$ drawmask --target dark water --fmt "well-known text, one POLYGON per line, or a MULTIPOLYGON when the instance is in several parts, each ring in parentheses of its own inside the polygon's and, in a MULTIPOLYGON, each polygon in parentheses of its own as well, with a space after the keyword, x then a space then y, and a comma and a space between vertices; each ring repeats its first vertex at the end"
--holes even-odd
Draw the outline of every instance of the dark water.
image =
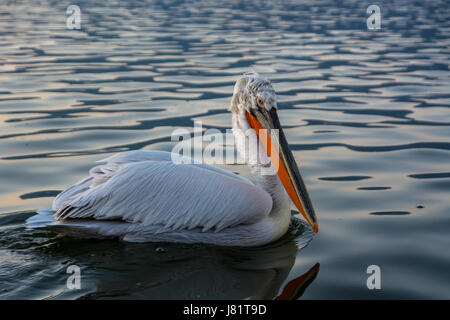
MULTIPOLYGON (((94 5, 89 1, 77 1, 82 11, 81 30, 67 30, 65 11, 70 1, 2 1, 0 7, 0 233, 0 299, 13 298, 250 298, 367 299, 450 298, 450 210, 449 201, 450 179, 450 87, 449 56, 450 14, 448 1, 377 1, 381 9, 381 31, 368 31, 366 8, 373 3, 364 1, 259 1, 255 2, 233 1, 105 1, 94 5), (266 247, 243 249, 165 244, 132 244, 115 241, 80 241, 45 232, 26 229, 23 222, 38 208, 49 207, 55 194, 85 176, 95 161, 119 151, 142 149, 172 150, 171 133, 177 126, 192 131, 194 121, 202 121, 204 129, 217 128, 224 131, 231 126, 228 104, 236 78, 251 67, 271 79, 279 97, 279 115, 302 171, 319 218, 320 231, 311 242, 307 229, 298 223, 285 238, 266 247), (378 265, 381 270, 381 290, 367 290, 367 266, 378 265), (68 265, 81 267, 81 290, 69 290, 66 286, 68 265), (288 290, 292 284, 298 289, 294 294, 288 290)), ((234 166, 227 166, 230 171, 240 171, 234 166)))

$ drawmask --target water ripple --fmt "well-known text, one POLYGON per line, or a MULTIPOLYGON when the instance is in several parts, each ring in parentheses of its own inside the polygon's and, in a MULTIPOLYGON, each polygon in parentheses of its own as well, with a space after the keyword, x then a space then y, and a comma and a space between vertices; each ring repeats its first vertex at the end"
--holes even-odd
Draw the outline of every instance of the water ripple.
MULTIPOLYGON (((319 261, 324 270, 304 293, 305 298, 448 298, 448 252, 448 212, 450 129, 450 15, 447 1, 378 1, 382 14, 382 30, 368 31, 366 25, 367 2, 348 0, 337 3, 327 0, 311 3, 295 1, 176 1, 111 1, 95 4, 87 0, 78 0, 82 13, 82 30, 67 30, 66 25, 66 2, 43 0, 38 4, 19 0, 9 1, 0 8, 0 162, 0 233, 5 245, 25 249, 20 253, 0 249, 0 273, 6 279, 0 297, 77 297, 60 291, 65 264, 55 264, 45 274, 45 258, 34 251, 35 246, 68 245, 70 260, 76 261, 80 250, 78 242, 62 240, 50 234, 30 233, 21 225, 33 209, 51 206, 51 197, 84 176, 95 161, 115 152, 140 149, 172 150, 171 132, 176 128, 191 129, 200 120, 204 129, 217 128, 223 133, 231 126, 229 105, 234 83, 241 74, 251 68, 271 79, 277 92, 280 121, 300 166, 318 214, 321 231, 308 248, 299 253, 289 276, 277 280, 292 283, 319 261), (389 280, 378 295, 365 288, 365 268, 372 263, 379 264, 389 280), (21 267, 35 260, 38 268, 21 267)), ((95 243, 91 253, 107 260, 105 248, 125 257, 135 257, 142 253, 141 247, 116 245, 95 243)), ((211 259, 201 260, 203 269, 215 275, 229 272, 211 259)), ((244 273, 249 280, 270 279, 269 264, 266 269, 244 273)), ((177 263, 177 271, 196 274, 197 263, 177 263)), ((123 284, 119 283, 98 293, 86 292, 87 297, 106 296, 123 284)), ((174 285, 170 297, 186 297, 182 285, 174 285)), ((153 270, 162 278, 176 281, 156 264, 153 270)), ((249 173, 238 166, 225 166, 229 170, 244 175, 249 173)), ((140 297, 139 292, 155 293, 136 288, 129 296, 140 297)), ((146 249, 146 255, 158 261, 152 249, 146 249)), ((240 256, 217 254, 222 260, 240 256)), ((95 270, 88 270, 90 279, 96 280, 95 270)), ((145 283, 156 285, 154 279, 145 278, 145 283)), ((289 261, 293 249, 288 244, 289 261)), ((233 297, 244 297, 228 290, 233 297)))

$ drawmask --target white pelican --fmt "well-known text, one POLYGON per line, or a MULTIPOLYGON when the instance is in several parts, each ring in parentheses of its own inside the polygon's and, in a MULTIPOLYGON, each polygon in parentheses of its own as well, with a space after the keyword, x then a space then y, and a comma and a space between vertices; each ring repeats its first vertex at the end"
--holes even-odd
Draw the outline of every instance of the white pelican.
POLYGON ((90 170, 88 177, 62 192, 54 200, 52 208, 39 210, 38 214, 28 219, 27 224, 31 227, 43 227, 76 237, 119 237, 125 241, 144 242, 164 242, 205 243, 227 246, 254 246, 266 244, 279 238, 287 231, 291 218, 289 197, 314 230, 318 232, 318 224, 311 201, 278 119, 275 91, 268 80, 256 73, 252 72, 243 75, 235 84, 231 105, 233 131, 238 152, 246 155, 245 160, 250 167, 255 183, 242 177, 206 163, 178 164, 172 162, 172 153, 159 151, 130 151, 117 154, 100 161, 105 163, 90 170), (275 168, 274 163, 279 164, 275 174, 264 174, 264 170, 275 168), (257 139, 250 139, 250 133, 257 134, 257 139), (266 129, 266 137, 260 129, 266 129))

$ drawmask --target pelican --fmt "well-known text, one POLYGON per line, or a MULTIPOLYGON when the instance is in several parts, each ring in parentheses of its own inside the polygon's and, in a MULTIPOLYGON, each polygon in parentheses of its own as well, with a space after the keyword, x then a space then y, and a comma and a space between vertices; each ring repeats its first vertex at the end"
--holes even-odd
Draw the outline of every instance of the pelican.
POLYGON ((60 193, 54 200, 51 209, 38 210, 36 215, 27 220, 28 227, 45 228, 71 236, 90 238, 120 238, 125 241, 140 242, 159 242, 204 243, 225 246, 260 246, 279 239, 288 229, 291 218, 290 199, 315 232, 318 233, 318 224, 312 203, 295 160, 289 147, 277 115, 277 100, 275 92, 269 80, 255 72, 247 72, 237 80, 231 101, 232 124, 237 150, 251 169, 252 181, 217 167, 191 159, 182 163, 175 163, 171 152, 138 150, 119 153, 98 162, 104 163, 91 169, 89 176, 60 193))

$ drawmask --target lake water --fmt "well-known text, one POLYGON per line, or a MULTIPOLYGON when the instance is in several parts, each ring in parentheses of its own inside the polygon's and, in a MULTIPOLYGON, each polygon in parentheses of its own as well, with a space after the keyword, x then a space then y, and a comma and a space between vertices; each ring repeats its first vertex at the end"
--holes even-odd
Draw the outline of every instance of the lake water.
MULTIPOLYGON (((93 5, 92 1, 76 1, 81 10, 81 30, 66 29, 66 1, 5 1, 0 6, 0 227, 0 299, 133 298, 162 299, 248 298, 353 299, 450 299, 450 138, 450 83, 449 60, 450 11, 447 1, 376 1, 381 10, 381 30, 369 30, 366 25, 368 1, 256 1, 107 1, 93 5), (26 229, 24 222, 39 208, 50 207, 54 195, 84 177, 95 161, 125 150, 172 150, 171 132, 178 127, 193 131, 194 121, 201 121, 204 129, 217 128, 224 131, 231 126, 229 104, 235 79, 251 68, 271 79, 278 95, 279 115, 316 209, 321 231, 311 239, 310 230, 297 220, 287 236, 273 244, 258 248, 224 248, 200 245, 146 244, 71 239, 49 232, 26 229), (81 289, 70 290, 66 285, 69 265, 81 267, 81 289), (377 264, 381 271, 381 289, 367 289, 368 266, 377 264), (294 294, 288 290, 293 284, 297 289, 294 294)), ((243 167, 229 165, 224 168, 245 174, 243 167)))

